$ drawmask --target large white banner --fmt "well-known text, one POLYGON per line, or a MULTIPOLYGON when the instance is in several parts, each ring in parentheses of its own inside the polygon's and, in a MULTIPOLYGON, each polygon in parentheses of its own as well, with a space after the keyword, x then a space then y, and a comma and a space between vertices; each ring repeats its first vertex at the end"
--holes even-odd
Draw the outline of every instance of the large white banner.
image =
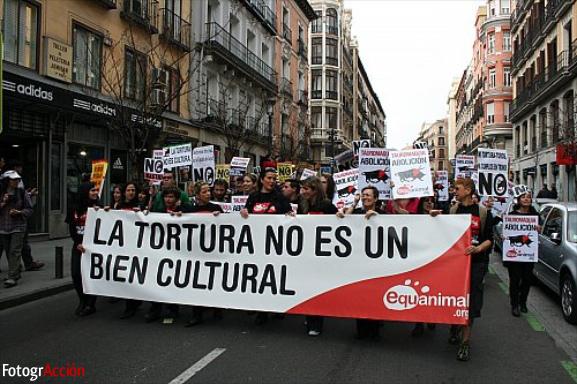
POLYGON ((394 199, 403 198, 409 198, 430 196, 434 196, 429 160, 429 154, 427 149, 414 149, 413 150, 397 151, 391 151, 389 154, 390 158, 392 181, 393 182, 392 195, 394 199))
POLYGON ((391 174, 390 172, 389 153, 389 149, 373 148, 365 148, 361 147, 359 150, 359 178, 358 185, 360 191, 367 186, 371 185, 376 187, 379 191, 379 200, 386 200, 391 198, 390 178, 391 174))
POLYGON ((366 220, 361 214, 340 219, 333 215, 305 215, 294 217, 282 215, 252 215, 247 219, 234 215, 184 214, 180 217, 153 213, 94 210, 90 209, 86 224, 81 263, 84 291, 89 294, 162 302, 252 310, 348 317, 451 323, 465 323, 467 319, 470 257, 465 255, 465 250, 470 244, 470 215, 452 215, 433 217, 422 215, 383 215, 366 220))
POLYGON ((209 146, 198 147, 194 148, 193 153, 193 169, 194 181, 204 181, 208 183, 212 186, 215 180, 216 169, 214 151, 214 145, 207 145, 209 146))
POLYGON ((538 216, 503 215, 503 260, 513 262, 538 262, 538 216))
POLYGON ((355 194, 359 193, 358 186, 359 170, 356 168, 334 174, 333 179, 335 183, 335 194, 333 198, 333 204, 339 209, 351 206, 354 202, 355 194))
POLYGON ((508 155, 506 150, 488 149, 480 149, 478 151, 479 168, 478 191, 481 196, 508 197, 508 155))

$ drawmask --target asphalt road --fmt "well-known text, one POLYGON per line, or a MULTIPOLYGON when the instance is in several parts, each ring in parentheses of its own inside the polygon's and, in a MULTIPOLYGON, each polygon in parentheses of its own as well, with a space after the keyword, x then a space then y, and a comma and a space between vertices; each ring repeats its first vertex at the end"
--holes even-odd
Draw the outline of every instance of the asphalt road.
MULTIPOLYGON (((68 292, 0 312, 0 363, 32 367, 37 366, 74 364, 85 368, 85 377, 76 379, 40 378, 36 383, 169 383, 188 370, 188 383, 461 383, 577 383, 577 372, 573 378, 568 371, 576 368, 569 355, 562 349, 563 344, 539 327, 538 316, 515 318, 510 315, 507 297, 496 274, 488 274, 483 317, 476 322, 472 342, 472 360, 465 363, 455 360, 456 347, 447 343, 448 327, 440 326, 419 338, 410 337, 411 323, 384 323, 379 341, 361 341, 354 338, 355 321, 346 319, 327 319, 322 337, 314 338, 306 336, 302 317, 292 316, 282 320, 276 319, 259 328, 253 324, 254 317, 239 311, 225 311, 225 319, 215 322, 209 317, 204 325, 189 329, 183 326, 191 311, 185 309, 175 325, 145 324, 142 317, 144 309, 134 319, 118 320, 124 306, 123 302, 111 303, 105 298, 97 302, 98 312, 86 319, 73 316, 76 300, 75 292, 68 292)), ((30 378, 12 378, 0 375, 0 383, 31 383, 30 378)))

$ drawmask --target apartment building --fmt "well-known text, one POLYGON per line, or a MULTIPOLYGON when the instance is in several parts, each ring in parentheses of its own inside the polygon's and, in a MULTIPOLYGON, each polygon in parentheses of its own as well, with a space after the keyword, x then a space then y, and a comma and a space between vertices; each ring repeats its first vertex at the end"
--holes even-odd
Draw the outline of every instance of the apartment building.
POLYGON ((272 120, 278 92, 278 75, 275 69, 275 37, 279 33, 274 0, 265 1, 257 0, 236 1, 228 0, 200 0, 191 2, 193 18, 192 22, 193 34, 193 41, 198 53, 193 59, 195 71, 192 76, 191 90, 189 100, 193 121, 197 128, 198 145, 214 145, 219 155, 218 162, 227 162, 234 156, 244 156, 252 159, 251 165, 259 164, 261 157, 270 156, 273 150, 273 127, 272 120))
POLYGON ((385 113, 373 89, 360 59, 358 42, 351 36, 352 18, 352 11, 344 9, 344 0, 311 0, 311 5, 318 17, 311 23, 310 38, 310 94, 311 144, 314 162, 329 165, 334 155, 352 147, 352 141, 361 138, 374 138, 380 144, 386 145, 386 134, 385 113))
POLYGON ((308 78, 309 74, 308 53, 308 43, 309 23, 318 17, 307 0, 287 0, 276 2, 277 27, 275 65, 276 71, 279 75, 278 101, 275 105, 273 120, 273 152, 276 157, 284 161, 307 162, 312 160, 312 154, 310 150, 310 122, 308 112, 308 78))
POLYGON ((1 7, 2 29, 4 38, 2 131, 0 135, 0 154, 5 158, 21 161, 24 165, 24 181, 28 187, 39 187, 39 198, 34 215, 30 221, 30 232, 54 237, 67 235, 68 231, 64 219, 82 178, 91 171, 91 160, 106 159, 109 163, 109 170, 103 192, 103 200, 108 200, 111 184, 125 182, 136 165, 140 169, 144 149, 166 140, 189 137, 192 133, 186 97, 181 97, 186 91, 189 66, 187 58, 192 48, 190 38, 190 3, 173 0, 35 0, 4 0, 1 7))
POLYGON ((511 76, 511 43, 510 20, 511 7, 510 0, 488 0, 485 6, 480 6, 477 12, 475 24, 476 38, 473 44, 473 52, 470 64, 461 77, 456 92, 456 153, 466 153, 473 154, 480 146, 507 150, 512 152, 512 127, 509 116, 512 97, 511 76))
POLYGON ((444 118, 431 123, 423 123, 418 138, 415 142, 422 142, 426 143, 429 150, 429 157, 431 170, 434 172, 444 170, 449 171, 450 167, 448 145, 448 119, 444 118))
POLYGON ((564 145, 574 143, 575 131, 575 109, 574 96, 577 89, 577 44, 574 36, 577 36, 577 25, 572 21, 577 15, 577 6, 573 0, 564 0, 532 1, 516 1, 512 16, 513 62, 512 73, 515 98, 512 105, 511 118, 513 125, 514 158, 512 166, 516 182, 527 185, 535 191, 540 190, 543 184, 556 187, 560 198, 566 200, 575 200, 575 173, 572 165, 558 163, 558 152, 564 145))

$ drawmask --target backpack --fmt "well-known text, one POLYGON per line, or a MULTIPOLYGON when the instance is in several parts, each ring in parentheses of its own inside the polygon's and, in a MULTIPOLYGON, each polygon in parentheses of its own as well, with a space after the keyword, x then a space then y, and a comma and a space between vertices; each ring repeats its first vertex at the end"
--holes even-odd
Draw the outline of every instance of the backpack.
MULTIPOLYGON (((479 208, 479 215, 481 224, 480 225, 480 233, 484 233, 485 224, 487 216, 487 212, 488 212, 486 207, 480 204, 477 204, 479 208)), ((460 204, 455 204, 457 205, 453 205, 450 209, 450 214, 456 214, 458 208, 460 204)))

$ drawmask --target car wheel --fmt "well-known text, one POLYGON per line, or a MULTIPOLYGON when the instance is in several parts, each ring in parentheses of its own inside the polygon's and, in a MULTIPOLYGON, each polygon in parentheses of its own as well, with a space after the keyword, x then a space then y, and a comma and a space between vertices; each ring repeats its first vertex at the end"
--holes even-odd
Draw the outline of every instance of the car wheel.
POLYGON ((572 324, 577 324, 577 288, 574 282, 570 273, 565 273, 562 278, 561 285, 561 304, 564 318, 568 322, 572 324))

